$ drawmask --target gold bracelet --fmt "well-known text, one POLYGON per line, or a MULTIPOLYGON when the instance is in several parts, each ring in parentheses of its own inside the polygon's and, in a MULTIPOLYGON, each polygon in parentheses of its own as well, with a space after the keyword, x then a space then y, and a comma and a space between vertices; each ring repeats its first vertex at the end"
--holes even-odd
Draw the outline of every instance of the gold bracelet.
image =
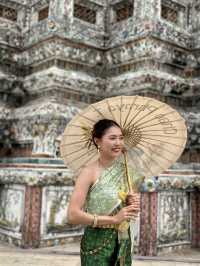
POLYGON ((94 228, 97 226, 98 222, 98 217, 95 213, 94 215, 94 218, 92 226, 94 228))

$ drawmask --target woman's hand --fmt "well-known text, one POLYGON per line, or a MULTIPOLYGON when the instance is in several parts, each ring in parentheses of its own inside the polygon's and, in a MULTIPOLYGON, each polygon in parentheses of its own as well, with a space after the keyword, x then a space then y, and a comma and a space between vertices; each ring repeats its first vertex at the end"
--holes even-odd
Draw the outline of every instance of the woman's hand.
POLYGON ((135 217, 133 218, 137 218, 139 214, 140 210, 140 194, 138 193, 129 193, 126 198, 126 205, 129 206, 133 206, 134 210, 133 208, 133 211, 135 217))
POLYGON ((114 216, 113 215, 114 221, 115 224, 119 224, 124 221, 126 220, 133 219, 137 218, 139 210, 135 204, 131 205, 130 205, 123 208, 114 216))
POLYGON ((133 193, 129 193, 126 198, 126 204, 127 206, 132 205, 136 206, 136 208, 140 208, 140 195, 139 193, 135 193, 131 192, 133 193))

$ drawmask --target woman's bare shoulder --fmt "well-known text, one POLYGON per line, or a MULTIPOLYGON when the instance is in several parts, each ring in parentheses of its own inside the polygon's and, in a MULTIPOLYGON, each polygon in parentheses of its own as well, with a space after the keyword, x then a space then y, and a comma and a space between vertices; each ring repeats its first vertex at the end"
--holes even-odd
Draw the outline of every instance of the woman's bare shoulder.
POLYGON ((83 166, 83 167, 80 172, 79 176, 80 178, 83 177, 88 179, 92 181, 93 182, 96 176, 98 165, 96 161, 93 162, 88 164, 83 166))
POLYGON ((85 165, 84 165, 83 169, 87 171, 95 171, 97 169, 98 165, 98 161, 96 159, 96 161, 89 163, 85 165))

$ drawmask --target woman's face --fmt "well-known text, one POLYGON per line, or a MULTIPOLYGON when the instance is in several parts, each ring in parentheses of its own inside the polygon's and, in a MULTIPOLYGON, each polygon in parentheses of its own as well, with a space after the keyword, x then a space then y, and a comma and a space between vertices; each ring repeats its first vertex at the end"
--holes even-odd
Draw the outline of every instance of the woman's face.
POLYGON ((104 135, 99 139, 96 140, 97 145, 100 147, 100 151, 101 155, 112 158, 115 158, 119 156, 122 152, 122 151, 124 144, 122 132, 120 128, 118 127, 113 126, 106 130, 104 135))

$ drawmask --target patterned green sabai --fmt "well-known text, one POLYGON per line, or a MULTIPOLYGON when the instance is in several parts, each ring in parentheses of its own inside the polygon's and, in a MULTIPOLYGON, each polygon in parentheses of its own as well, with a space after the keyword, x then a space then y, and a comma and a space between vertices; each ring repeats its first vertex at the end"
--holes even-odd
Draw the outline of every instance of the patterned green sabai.
POLYGON ((119 242, 118 237, 118 232, 114 229, 95 228, 87 227, 81 242, 81 266, 131 266, 131 242, 130 237, 119 242))
MULTIPOLYGON (((98 178, 95 184, 91 187, 90 187, 88 195, 86 200, 85 209, 88 213, 102 215, 108 215, 112 214, 118 210, 122 207, 123 203, 119 196, 120 191, 128 192, 128 186, 127 182, 125 166, 122 158, 118 158, 112 165, 111 167, 106 168, 98 178)), ((144 179, 133 170, 133 169, 129 168, 129 170, 133 185, 140 186, 140 182, 144 179)))
POLYGON ((90 188, 86 201, 86 210, 90 213, 95 213, 99 215, 103 215, 106 213, 110 213, 114 210, 115 206, 117 206, 121 203, 119 198, 118 197, 118 193, 119 189, 123 189, 123 190, 127 189, 125 185, 126 183, 124 179, 124 168, 123 164, 119 163, 115 163, 110 167, 104 170, 101 176, 98 178, 96 183, 90 188))
MULTIPOLYGON (((81 254, 82 266, 131 266, 131 242, 129 228, 129 222, 120 223, 119 227, 113 228, 95 228, 87 227, 83 236, 81 246, 81 254)), ((109 168, 105 169, 101 175, 89 190, 86 200, 85 207, 87 213, 101 215, 115 215, 120 209, 124 207, 125 202, 120 196, 120 192, 127 192, 128 190, 125 166, 122 158, 118 158, 109 168)), ((131 175, 132 183, 136 183, 142 178, 135 173, 137 172, 131 171, 131 175)))

